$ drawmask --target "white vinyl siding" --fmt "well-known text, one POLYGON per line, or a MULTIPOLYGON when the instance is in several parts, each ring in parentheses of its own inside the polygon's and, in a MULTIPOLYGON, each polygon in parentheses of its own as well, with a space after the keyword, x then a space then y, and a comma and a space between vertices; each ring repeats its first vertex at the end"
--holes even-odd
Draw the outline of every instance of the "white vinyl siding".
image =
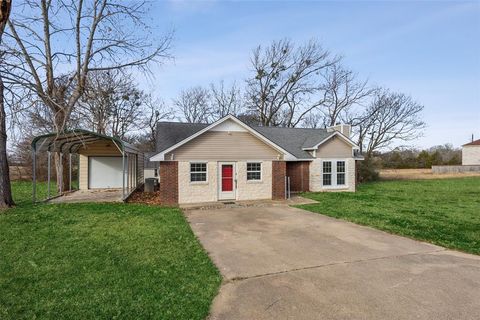
POLYGON ((165 159, 169 160, 186 161, 193 161, 197 160, 210 161, 239 161, 243 160, 247 161, 252 160, 276 160, 281 156, 280 152, 276 150, 248 132, 230 132, 210 131, 203 134, 190 141, 165 155, 165 159))
POLYGON ((321 145, 319 147, 316 151, 315 158, 323 158, 340 159, 349 158, 353 156, 352 146, 346 142, 341 138, 337 137, 333 137, 321 145))

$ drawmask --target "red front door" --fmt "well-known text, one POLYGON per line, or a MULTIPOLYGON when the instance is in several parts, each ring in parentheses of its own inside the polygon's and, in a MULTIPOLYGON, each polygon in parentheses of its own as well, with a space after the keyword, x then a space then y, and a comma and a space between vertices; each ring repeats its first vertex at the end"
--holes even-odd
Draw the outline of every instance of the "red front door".
POLYGON ((235 163, 231 162, 225 163, 219 163, 220 172, 219 173, 219 200, 235 200, 236 198, 235 191, 236 187, 235 186, 235 163))
POLYGON ((233 165, 222 165, 222 192, 228 192, 233 191, 233 165))

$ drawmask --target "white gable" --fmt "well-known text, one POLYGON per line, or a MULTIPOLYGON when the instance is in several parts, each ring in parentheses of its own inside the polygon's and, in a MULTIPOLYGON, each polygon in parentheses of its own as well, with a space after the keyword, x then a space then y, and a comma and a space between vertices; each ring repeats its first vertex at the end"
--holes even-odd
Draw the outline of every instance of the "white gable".
POLYGON ((234 132, 247 132, 247 130, 243 127, 241 126, 237 123, 229 119, 223 122, 222 122, 210 129, 210 131, 215 131, 234 132))

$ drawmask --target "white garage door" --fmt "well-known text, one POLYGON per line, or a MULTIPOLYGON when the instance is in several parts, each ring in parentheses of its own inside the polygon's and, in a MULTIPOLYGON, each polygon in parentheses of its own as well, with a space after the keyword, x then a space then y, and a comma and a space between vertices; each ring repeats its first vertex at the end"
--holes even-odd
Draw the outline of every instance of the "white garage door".
POLYGON ((122 157, 89 157, 89 188, 93 189, 96 188, 122 188, 123 184, 122 173, 123 172, 122 165, 122 157))

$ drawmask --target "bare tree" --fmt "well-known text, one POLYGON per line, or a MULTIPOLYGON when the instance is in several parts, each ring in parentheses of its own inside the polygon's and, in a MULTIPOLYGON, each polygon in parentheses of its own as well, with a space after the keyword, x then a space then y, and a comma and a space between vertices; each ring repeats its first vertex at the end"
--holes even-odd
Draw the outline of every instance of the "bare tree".
POLYGON ((84 126, 100 134, 107 134, 111 120, 111 118, 116 100, 122 99, 125 83, 124 79, 119 79, 118 75, 119 71, 115 70, 113 71, 103 71, 91 72, 88 76, 84 93, 80 99, 78 105, 78 111, 79 117, 84 124, 84 126))
POLYGON ((212 109, 210 103, 210 94, 208 90, 202 87, 196 86, 182 91, 177 99, 173 99, 173 103, 177 110, 187 122, 192 123, 209 123, 212 119, 212 109))
POLYGON ((78 104, 76 112, 72 113, 72 117, 76 118, 78 123, 98 133, 110 135, 129 140, 141 141, 150 144, 150 151, 155 145, 156 124, 163 119, 171 119, 173 110, 168 110, 162 101, 153 98, 151 94, 146 94, 140 90, 130 74, 119 70, 94 71, 89 74, 85 91, 78 104), (147 129, 148 133, 139 132, 147 129))
POLYGON ((242 112, 243 107, 242 103, 241 92, 236 83, 234 82, 230 87, 226 87, 223 80, 217 85, 211 84, 211 92, 210 96, 211 100, 211 106, 214 119, 215 121, 227 115, 234 115, 236 116, 242 112))
MULTIPOLYGON (((55 121, 56 114, 54 110, 45 106, 44 102, 35 95, 30 94, 29 90, 22 90, 22 88, 17 88, 17 91, 27 95, 25 97, 22 101, 22 104, 29 106, 22 113, 26 115, 26 119, 21 119, 17 124, 21 125, 23 121, 27 121, 32 124, 31 128, 34 129, 33 131, 42 134, 50 133, 56 130, 55 121)), ((55 79, 56 86, 64 88, 65 92, 63 95, 64 97, 68 95, 71 88, 66 86, 66 83, 70 81, 68 75, 61 75, 55 79)), ((69 127, 69 123, 76 120, 69 117, 65 125, 66 128, 69 127)), ((28 132, 31 134, 32 131, 28 132)))
MULTIPOLYGON (((9 167, 7 155, 7 139, 6 116, 4 100, 4 91, 3 74, 0 74, 0 208, 10 207, 14 205, 14 203, 11 192, 11 187, 9 175, 9 167)), ((5 27, 10 15, 12 0, 0 0, 0 43, 1 45, 5 27)), ((0 60, 3 64, 3 52, 0 50, 0 60)))
POLYGON ((157 124, 163 120, 168 120, 172 119, 174 114, 172 110, 167 108, 163 101, 157 99, 153 99, 151 95, 148 95, 145 101, 145 107, 146 111, 145 118, 145 126, 148 131, 147 133, 149 145, 149 150, 151 151, 155 150, 157 138, 157 124))
POLYGON ((273 41, 267 49, 260 46, 254 50, 251 60, 253 74, 251 78, 247 80, 247 92, 248 106, 251 111, 258 114, 263 126, 286 126, 293 127, 300 123, 305 116, 316 107, 308 101, 309 96, 319 87, 315 79, 319 72, 335 63, 339 58, 334 57, 317 42, 313 40, 298 48, 289 40, 273 41))
MULTIPOLYGON (((148 72, 149 62, 157 62, 168 56, 171 38, 170 34, 159 39, 152 43, 142 18, 146 12, 145 1, 126 2, 113 0, 97 0, 93 1, 73 0, 58 1, 44 0, 23 0, 23 11, 26 15, 20 14, 8 22, 9 29, 7 49, 8 55, 1 68, 7 80, 23 88, 33 91, 46 107, 52 111, 54 117, 53 122, 57 132, 64 131, 74 108, 85 90, 89 72, 96 71, 135 68, 148 72), (57 82, 59 72, 68 76, 68 81, 57 82), (73 39, 72 45, 65 45, 65 39, 73 39)), ((57 185, 60 192, 64 189, 60 177, 65 174, 60 159, 60 155, 56 154, 55 159, 57 175, 57 185)))
POLYGON ((141 130, 143 129, 142 122, 144 115, 142 107, 144 92, 135 89, 131 89, 130 91, 125 92, 124 96, 117 100, 113 107, 111 127, 111 135, 123 139, 125 138, 128 132, 132 131, 132 129, 141 130))
POLYGON ((247 112, 244 112, 237 114, 237 118, 243 122, 250 126, 260 126, 261 124, 260 120, 257 114, 252 112, 247 112))
POLYGON ((420 114, 425 107, 414 100, 411 97, 401 93, 397 93, 384 89, 378 89, 375 94, 374 98, 368 107, 358 116, 351 118, 351 122, 354 124, 357 140, 362 152, 368 159, 376 151, 389 146, 394 142, 405 141, 410 141, 419 137, 426 125, 420 118, 420 114))
POLYGON ((315 104, 320 107, 319 109, 324 115, 324 125, 328 126, 332 126, 341 121, 345 122, 345 120, 354 107, 358 106, 364 102, 374 93, 374 89, 368 87, 367 81, 359 81, 356 74, 350 70, 343 68, 338 62, 325 69, 322 75, 324 79, 321 84, 319 90, 321 97, 315 104))
POLYGON ((323 113, 319 112, 311 112, 303 118, 301 124, 302 127, 307 128, 319 128, 323 126, 324 126, 324 117, 323 113))
POLYGON ((86 122, 86 126, 99 133, 110 135, 124 139, 128 131, 134 128, 137 130, 143 129, 143 122, 144 114, 143 105, 146 95, 137 86, 130 74, 117 70, 109 70, 107 71, 96 71, 89 74, 84 94, 79 101, 78 106, 79 118, 86 122))

